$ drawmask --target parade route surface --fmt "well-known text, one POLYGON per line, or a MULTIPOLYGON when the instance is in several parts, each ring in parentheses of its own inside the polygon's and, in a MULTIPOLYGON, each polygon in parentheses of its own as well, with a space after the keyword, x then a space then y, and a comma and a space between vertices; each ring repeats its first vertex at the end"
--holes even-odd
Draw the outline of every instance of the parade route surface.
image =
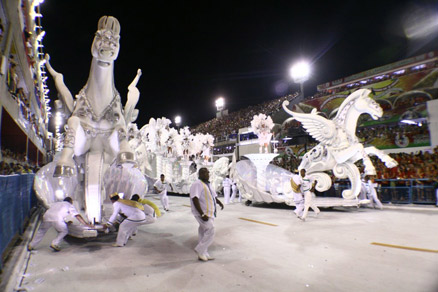
POLYGON ((16 286, 33 292, 62 291, 188 291, 392 291, 438 291, 438 211, 433 207, 416 210, 389 208, 382 211, 366 208, 345 208, 325 209, 316 217, 311 211, 306 222, 300 222, 293 213, 293 208, 282 205, 267 205, 246 206, 242 203, 226 205, 224 210, 219 211, 215 222, 216 230, 215 240, 208 252, 217 259, 206 262, 199 261, 193 249, 197 241, 197 223, 192 216, 188 197, 170 196, 170 209, 154 224, 141 226, 137 234, 125 247, 119 248, 110 246, 116 240, 113 234, 90 240, 68 238, 61 244, 62 252, 54 252, 48 247, 55 234, 54 230, 49 231, 37 249, 31 253, 24 271, 16 286))

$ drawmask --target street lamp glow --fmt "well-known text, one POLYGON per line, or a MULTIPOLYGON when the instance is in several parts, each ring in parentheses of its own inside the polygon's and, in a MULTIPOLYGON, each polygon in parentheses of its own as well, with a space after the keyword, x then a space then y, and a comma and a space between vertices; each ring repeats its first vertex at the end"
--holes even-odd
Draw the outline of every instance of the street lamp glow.
POLYGON ((176 116, 174 120, 177 127, 178 126, 181 124, 181 116, 176 116))
POLYGON ((310 66, 308 62, 304 61, 300 61, 292 66, 290 70, 290 74, 293 79, 295 83, 302 83, 308 80, 308 79, 310 75, 310 66))
POLYGON ((225 101, 223 97, 219 97, 215 102, 215 104, 217 108, 218 111, 220 111, 224 109, 225 101))

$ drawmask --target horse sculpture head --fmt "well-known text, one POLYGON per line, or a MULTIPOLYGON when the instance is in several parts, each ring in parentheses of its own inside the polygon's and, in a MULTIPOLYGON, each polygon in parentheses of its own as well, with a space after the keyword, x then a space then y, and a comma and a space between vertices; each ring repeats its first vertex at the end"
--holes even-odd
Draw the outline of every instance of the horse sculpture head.
POLYGON ((375 120, 379 119, 383 114, 383 110, 377 102, 368 95, 372 92, 370 90, 366 89, 361 89, 354 92, 354 93, 349 96, 349 98, 351 97, 356 100, 355 101, 353 106, 356 110, 361 113, 366 113, 368 114, 375 120))
POLYGON ((91 49, 92 56, 97 60, 97 64, 102 67, 108 67, 117 59, 120 47, 119 45, 120 35, 120 25, 117 19, 111 16, 104 16, 99 19, 98 25, 98 29, 95 35, 91 49))

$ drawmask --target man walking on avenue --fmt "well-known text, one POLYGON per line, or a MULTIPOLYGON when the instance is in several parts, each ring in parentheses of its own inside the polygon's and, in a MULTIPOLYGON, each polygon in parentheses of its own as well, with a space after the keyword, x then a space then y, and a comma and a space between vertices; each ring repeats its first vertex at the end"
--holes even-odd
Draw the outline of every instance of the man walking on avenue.
MULTIPOLYGON (((302 220, 303 213, 304 207, 304 199, 303 194, 301 191, 301 186, 303 182, 303 177, 296 173, 292 176, 291 181, 291 185, 293 193, 293 197, 295 204, 296 208, 295 208, 294 212, 299 219, 302 220)), ((296 169, 295 172, 297 171, 296 169)))
MULTIPOLYGON (((157 180, 154 185, 154 187, 155 191, 159 194, 160 198, 163 208, 165 211, 169 211, 169 202, 167 194, 167 187, 168 183, 165 181, 165 177, 164 174, 161 174, 160 176, 160 180, 157 180)), ((172 189, 173 192, 173 187, 170 185, 172 189)))
POLYGON ((372 208, 375 208, 376 205, 381 211, 383 208, 383 206, 381 202, 378 198, 376 190, 376 186, 377 188, 378 186, 377 182, 376 184, 374 178, 375 177, 367 175, 365 178, 366 183, 365 184, 366 191, 367 193, 367 197, 370 201, 370 204, 372 208))
POLYGON ((198 255, 198 260, 205 261, 212 260, 215 259, 208 254, 208 247, 212 244, 214 237, 214 219, 216 216, 216 204, 219 204, 222 210, 224 206, 221 201, 217 198, 217 195, 211 186, 209 180, 209 172, 207 168, 200 168, 198 176, 198 180, 193 183, 190 189, 191 207, 193 215, 199 224, 198 231, 198 243, 195 249, 198 255))
POLYGON ((306 218, 310 207, 312 208, 316 215, 317 215, 321 212, 314 202, 313 199, 315 188, 317 182, 316 180, 312 180, 309 176, 306 176, 306 171, 305 169, 301 169, 300 173, 302 177, 302 181, 301 190, 304 196, 304 211, 302 216, 302 220, 305 221, 306 218))
POLYGON ((51 227, 54 227, 58 234, 56 238, 52 241, 50 247, 55 251, 60 251, 61 249, 59 245, 61 241, 68 233, 68 226, 65 220, 69 215, 77 218, 80 223, 88 226, 93 229, 93 226, 87 223, 83 218, 77 211, 73 205, 73 201, 71 197, 67 197, 61 202, 57 202, 51 205, 51 206, 45 213, 43 217, 43 221, 40 226, 36 234, 32 240, 28 245, 28 250, 30 251, 34 249, 40 242, 44 236, 51 227))
POLYGON ((230 197, 232 181, 231 180, 229 177, 229 175, 227 175, 223 180, 222 184, 223 186, 224 200, 224 204, 229 204, 230 202, 230 197))

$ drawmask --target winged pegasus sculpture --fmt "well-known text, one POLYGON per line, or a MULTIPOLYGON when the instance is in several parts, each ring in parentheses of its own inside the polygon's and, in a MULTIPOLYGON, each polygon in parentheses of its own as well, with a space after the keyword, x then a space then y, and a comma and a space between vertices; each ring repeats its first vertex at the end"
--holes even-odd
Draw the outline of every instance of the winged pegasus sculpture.
POLYGON ((364 171, 366 175, 375 175, 376 171, 372 162, 369 156, 374 155, 383 161, 388 168, 396 167, 398 163, 387 154, 373 146, 365 147, 361 144, 356 134, 357 120, 361 114, 368 114, 375 120, 383 116, 383 111, 379 104, 368 95, 372 92, 367 89, 359 89, 347 97, 339 108, 336 117, 332 120, 326 118, 318 114, 317 110, 313 109, 310 114, 294 112, 287 108, 290 102, 284 101, 282 105, 284 110, 303 125, 307 132, 320 143, 305 154, 298 169, 306 169, 307 174, 314 177, 318 182, 316 187, 318 191, 324 191, 330 188, 332 182, 329 175, 324 172, 332 170, 334 175, 338 178, 348 178, 351 183, 351 189, 344 190, 342 194, 345 199, 356 199, 361 190, 360 173, 354 162, 362 160, 364 167, 364 171))

